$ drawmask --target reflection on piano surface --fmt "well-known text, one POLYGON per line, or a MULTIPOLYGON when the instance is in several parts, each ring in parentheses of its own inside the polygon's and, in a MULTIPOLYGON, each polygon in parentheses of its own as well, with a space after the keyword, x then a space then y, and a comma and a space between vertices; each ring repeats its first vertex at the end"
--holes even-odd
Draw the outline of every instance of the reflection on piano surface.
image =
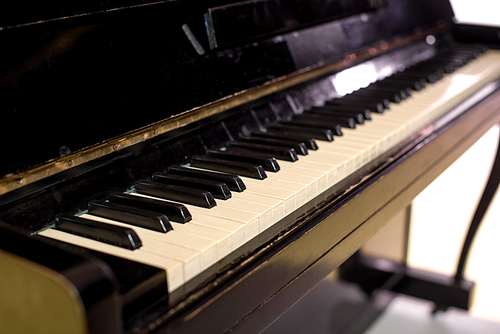
POLYGON ((483 45, 457 43, 453 37, 452 11, 447 1, 294 1, 285 5, 273 0, 233 3, 218 0, 202 6, 173 2, 128 3, 120 8, 92 6, 37 11, 35 5, 4 20, 0 36, 6 46, 21 39, 30 43, 2 55, 0 90, 6 112, 2 141, 6 159, 0 168, 0 264, 5 275, 0 288, 5 297, 0 306, 0 320, 14 331, 25 331, 115 333, 260 331, 360 247, 390 216, 408 204, 415 195, 489 127, 499 121, 497 83, 500 76, 500 53, 483 45))

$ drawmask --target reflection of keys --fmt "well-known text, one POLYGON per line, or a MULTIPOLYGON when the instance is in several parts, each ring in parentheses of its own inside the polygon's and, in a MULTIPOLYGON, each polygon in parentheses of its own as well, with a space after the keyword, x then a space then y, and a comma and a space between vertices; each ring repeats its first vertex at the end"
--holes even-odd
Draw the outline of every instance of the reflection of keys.
MULTIPOLYGON (((204 271, 210 273, 226 260, 234 258, 246 250, 246 245, 267 230, 278 231, 289 226, 298 217, 309 211, 326 199, 329 189, 343 179, 399 143, 452 108, 485 85, 500 76, 500 55, 491 51, 419 92, 412 92, 412 96, 399 104, 391 103, 390 109, 381 114, 371 113, 371 119, 356 125, 356 129, 342 128, 343 136, 335 138, 334 142, 317 140, 318 150, 309 149, 308 155, 299 155, 297 162, 279 161, 281 170, 277 172, 266 171, 267 177, 263 179, 241 176, 246 188, 243 192, 231 191, 231 198, 225 200, 215 199, 217 205, 211 209, 185 204, 192 216, 192 220, 184 224, 170 221, 174 230, 165 234, 127 225, 136 231, 143 244, 139 249, 132 251, 53 229, 46 230, 39 234, 110 254, 166 269, 169 291, 175 290, 204 271)), ((92 216, 92 219, 116 225, 127 226, 123 224, 92 216)), ((132 194, 138 198, 146 195, 132 194)))

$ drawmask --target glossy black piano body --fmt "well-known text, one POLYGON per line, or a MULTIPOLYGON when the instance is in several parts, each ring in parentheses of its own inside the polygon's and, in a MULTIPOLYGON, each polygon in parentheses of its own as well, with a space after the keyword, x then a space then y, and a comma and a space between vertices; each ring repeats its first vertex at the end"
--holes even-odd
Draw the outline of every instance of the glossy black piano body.
POLYGON ((453 14, 448 1, 325 1, 295 2, 279 6, 277 1, 258 1, 255 6, 216 1, 201 6, 188 2, 132 1, 122 4, 76 4, 73 8, 30 5, 2 18, 0 38, 7 51, 1 54, 2 148, 0 211, 2 250, 41 265, 75 283, 86 311, 87 327, 91 332, 191 332, 260 331, 360 247, 384 222, 387 217, 401 208, 480 134, 499 119, 492 106, 457 122, 453 131, 448 125, 425 137, 417 135, 378 158, 336 186, 329 201, 285 231, 271 230, 249 243, 255 247, 203 285, 188 288, 179 296, 169 296, 163 270, 31 235, 52 225, 57 214, 82 212, 90 200, 106 198, 112 192, 129 190, 132 184, 172 165, 188 164, 192 157, 222 146, 227 141, 246 135, 326 100, 334 93, 328 75, 364 61, 413 45, 423 45, 421 40, 432 33, 443 43, 452 43, 453 14), (350 226, 337 227, 332 220, 348 217, 350 212, 359 212, 350 226), (75 279, 74 269, 80 276, 89 270, 94 274, 87 281, 75 279), (38 253, 27 252, 23 244, 38 246, 38 253), (435 157, 432 152, 445 145, 443 157, 435 157), (416 161, 421 165, 419 171, 407 172, 416 161), (235 14, 241 14, 244 20, 232 21, 235 14), (336 11, 322 11, 323 6, 332 6, 336 11), (389 156, 399 163, 385 163, 389 156), (385 175, 392 175, 390 186, 385 175), (262 18, 273 24, 262 24, 262 18))

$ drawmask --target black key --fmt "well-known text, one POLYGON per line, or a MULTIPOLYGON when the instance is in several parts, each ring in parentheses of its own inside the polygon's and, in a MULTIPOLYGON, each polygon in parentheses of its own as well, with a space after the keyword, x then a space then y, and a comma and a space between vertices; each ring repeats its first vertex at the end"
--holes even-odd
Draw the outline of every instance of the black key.
POLYGON ((303 128, 329 130, 333 135, 337 136, 341 136, 343 135, 340 124, 332 122, 330 123, 325 122, 321 124, 318 124, 318 122, 307 120, 296 120, 294 119, 290 121, 281 121, 280 123, 281 125, 290 126, 301 127, 303 128))
POLYGON ((397 85, 403 87, 409 87, 413 90, 417 91, 421 91, 423 89, 427 86, 427 82, 423 79, 408 79, 392 77, 389 77, 384 79, 381 83, 386 84, 397 85))
POLYGON ((298 160, 298 156, 293 148, 283 148, 276 146, 258 144, 243 142, 233 141, 226 143, 226 147, 229 152, 237 152, 250 154, 254 154, 258 156, 270 157, 274 157, 279 160, 282 160, 294 162, 298 160))
POLYGON ((413 72, 408 70, 408 71, 401 72, 399 73, 393 74, 390 78, 394 79, 415 80, 423 80, 426 82, 430 83, 434 83, 440 79, 438 75, 434 74, 422 74, 418 72, 413 72))
POLYGON ((371 115, 371 113, 369 109, 361 109, 361 111, 355 110, 347 110, 343 109, 340 107, 332 105, 333 106, 315 107, 311 108, 311 110, 307 111, 307 113, 311 112, 312 113, 331 114, 335 114, 346 115, 352 117, 358 117, 358 115, 362 115, 360 116, 364 118, 364 120, 372 120, 371 115))
POLYGON ((482 52, 480 50, 476 49, 475 49, 454 48, 439 55, 439 57, 458 57, 465 60, 470 60, 475 59, 480 56, 482 52))
POLYGON ((333 105, 339 107, 346 108, 353 107, 357 108, 358 112, 361 109, 365 110, 367 109, 371 111, 372 112, 383 113, 385 109, 384 105, 382 103, 378 102, 364 103, 360 102, 350 101, 339 99, 334 99, 326 102, 324 106, 328 106, 333 105))
MULTIPOLYGON (((231 191, 242 192, 247 188, 244 183, 238 175, 211 171, 207 171, 194 169, 185 167, 176 166, 174 167, 169 167, 168 174, 186 176, 201 179, 223 182, 228 186, 231 191)), ((277 168, 279 169, 279 165, 277 168)))
POLYGON ((457 68, 462 67, 461 62, 455 62, 451 60, 446 60, 448 61, 429 61, 425 63, 425 67, 432 68, 441 69, 446 73, 450 73, 454 72, 457 68))
POLYGON ((430 83, 434 83, 442 79, 443 75, 441 75, 437 73, 429 73, 423 74, 422 75, 420 71, 411 71, 409 70, 404 72, 397 76, 395 77, 409 78, 413 78, 418 79, 422 78, 428 82, 430 83))
POLYGON ((158 212, 162 213, 168 217, 172 221, 181 223, 185 223, 191 220, 192 216, 188 210, 184 205, 176 203, 160 200, 120 193, 115 193, 108 196, 107 199, 110 203, 115 203, 146 210, 158 212))
POLYGON ((284 135, 292 139, 311 137, 319 140, 330 141, 334 141, 334 136, 331 130, 326 128, 320 129, 313 128, 301 126, 284 125, 280 124, 278 125, 270 125, 267 129, 267 133, 273 134, 284 135))
POLYGON ((372 113, 372 112, 379 113, 379 111, 374 109, 371 109, 365 106, 344 105, 343 106, 331 104, 325 104, 319 108, 323 109, 336 110, 340 111, 359 112, 363 113, 367 112, 372 113))
POLYGON ((93 202, 88 203, 88 212, 93 215, 140 227, 159 232, 165 233, 173 229, 168 219, 164 214, 156 212, 143 210, 119 204, 114 203, 93 201, 93 202))
POLYGON ((450 73, 454 71, 456 67, 454 66, 449 62, 445 63, 440 63, 424 62, 410 68, 407 70, 416 71, 422 71, 428 73, 435 73, 441 76, 441 77, 446 73, 450 73))
POLYGON ((468 51, 474 51, 479 53, 480 54, 484 53, 489 50, 489 47, 485 45, 477 44, 465 44, 461 45, 458 45, 453 47, 457 50, 468 51))
POLYGON ((210 150, 205 154, 211 158, 230 161, 239 162, 255 165, 262 166, 265 171, 276 172, 280 170, 280 166, 274 157, 264 157, 253 155, 235 152, 219 151, 214 151, 210 150))
POLYGON ((400 94, 394 93, 387 93, 383 92, 369 91, 364 89, 360 89, 359 91, 353 92, 351 96, 355 96, 379 98, 382 100, 385 99, 390 101, 391 102, 396 103, 400 103, 401 102, 401 98, 400 94))
POLYGON ((413 90, 411 87, 396 83, 392 84, 388 82, 380 81, 379 82, 373 83, 369 85, 366 89, 380 90, 399 91, 404 92, 404 93, 407 97, 408 98, 412 96, 413 90))
POLYGON ((334 119, 338 119, 339 117, 347 119, 351 118, 358 124, 364 124, 365 118, 362 113, 354 112, 350 112, 334 111, 330 110, 322 109, 318 107, 313 107, 312 109, 304 112, 303 115, 311 116, 316 117, 326 117, 334 119))
POLYGON ((253 164, 211 158, 197 157, 193 157, 191 161, 191 166, 201 168, 223 172, 232 173, 239 175, 257 179, 265 179, 267 176, 262 166, 253 164))
POLYGON ((406 90, 402 89, 386 88, 382 87, 368 86, 370 87, 363 88, 358 91, 363 93, 384 94, 389 94, 387 95, 389 98, 392 94, 393 95, 398 97, 400 101, 405 100, 409 97, 406 90))
POLYGON ((212 194, 207 191, 199 190, 178 186, 164 184, 156 182, 144 181, 139 181, 136 185, 136 191, 141 194, 157 197, 161 199, 171 200, 206 208, 211 208, 217 205, 212 194))
POLYGON ((440 64, 420 63, 419 64, 412 66, 408 68, 402 72, 403 74, 407 73, 425 75, 435 74, 437 76, 442 78, 445 73, 445 71, 443 67, 444 66, 440 64))
POLYGON ((467 62, 467 61, 457 57, 440 57, 438 58, 433 58, 426 61, 425 64, 438 65, 444 66, 449 65, 456 69, 457 68, 464 66, 467 62))
POLYGON ((385 109, 390 109, 390 101, 384 98, 370 97, 361 96, 356 94, 354 91, 353 93, 346 95, 342 98, 338 99, 332 99, 333 103, 341 103, 339 104, 347 103, 365 105, 373 107, 381 105, 385 109))
POLYGON ((198 190, 203 190, 208 191, 212 194, 214 198, 225 200, 231 198, 231 193, 228 187, 225 183, 218 181, 206 180, 184 176, 165 174, 167 175, 159 174, 154 174, 152 180, 155 182, 172 185, 180 186, 190 188, 198 190))
POLYGON ((318 147, 314 138, 310 138, 297 136, 293 138, 288 137, 286 136, 274 135, 262 132, 255 132, 251 134, 256 137, 260 137, 264 138, 280 140, 285 140, 289 141, 290 140, 303 142, 306 146, 308 150, 318 150, 318 147))
POLYGON ((322 115, 318 114, 313 114, 303 113, 305 114, 295 115, 293 120, 301 122, 306 122, 306 124, 315 124, 313 125, 320 124, 317 122, 322 122, 323 126, 333 127, 337 128, 337 124, 345 128, 356 129, 356 120, 352 117, 344 117, 334 114, 327 115, 327 114, 322 115))
POLYGON ((306 144, 302 142, 290 140, 267 138, 252 136, 245 137, 241 137, 237 140, 252 143, 263 144, 282 147, 290 147, 294 149, 297 154, 302 155, 308 155, 308 150, 306 144))
POLYGON ((55 224, 56 229, 84 237, 124 248, 132 250, 136 249, 142 246, 141 241, 133 229, 103 223, 79 217, 68 215, 61 215, 56 217, 55 224))

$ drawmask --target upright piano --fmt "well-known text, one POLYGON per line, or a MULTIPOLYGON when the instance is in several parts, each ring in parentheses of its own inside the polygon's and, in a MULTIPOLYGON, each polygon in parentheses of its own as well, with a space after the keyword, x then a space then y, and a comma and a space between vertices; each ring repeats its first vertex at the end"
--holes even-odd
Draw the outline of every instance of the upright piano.
POLYGON ((0 99, 2 112, 0 186, 0 326, 8 333, 251 333, 263 330, 344 261, 493 125, 500 121, 500 53, 493 48, 498 38, 496 29, 455 24, 451 6, 446 0, 318 0, 196 1, 144 0, 96 1, 30 1, 5 1, 0 4, 0 99))

